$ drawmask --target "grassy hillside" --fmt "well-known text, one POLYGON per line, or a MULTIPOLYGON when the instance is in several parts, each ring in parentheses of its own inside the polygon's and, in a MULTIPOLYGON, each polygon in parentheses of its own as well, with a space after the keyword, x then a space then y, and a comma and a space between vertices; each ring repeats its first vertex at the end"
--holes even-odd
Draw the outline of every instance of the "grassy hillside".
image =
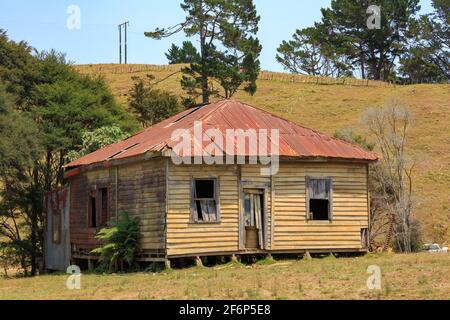
POLYGON ((109 275, 91 274, 83 274, 81 278, 81 290, 66 290, 67 274, 42 276, 24 279, 15 278, 9 279, 0 279, 0 299, 87 299, 115 299, 120 300, 133 299, 252 299, 414 299, 439 299, 446 300, 450 298, 450 283, 447 278, 450 271, 450 254, 423 254, 401 255, 388 254, 380 255, 369 255, 357 258, 328 258, 308 260, 283 260, 272 262, 265 260, 251 266, 236 264, 219 265, 209 268, 193 268, 178 270, 170 270, 155 274, 147 273, 109 275), (380 266, 382 279, 382 290, 368 290, 366 283, 369 276, 366 269, 372 265, 380 266))
MULTIPOLYGON (((237 94, 234 98, 331 135, 337 130, 350 127, 359 133, 366 134, 365 129, 360 120, 362 114, 369 106, 380 106, 392 99, 398 99, 411 108, 414 120, 409 136, 410 155, 417 161, 415 173, 416 180, 414 185, 416 206, 416 213, 423 223, 428 242, 437 240, 433 238, 433 228, 440 224, 446 226, 450 226, 450 85, 425 85, 395 86, 379 83, 370 83, 368 87, 364 82, 356 82, 351 85, 331 85, 317 84, 311 82, 331 83, 326 79, 316 79, 307 78, 303 80, 293 79, 288 75, 265 73, 263 79, 258 81, 258 92, 252 97, 244 93, 237 94)), ((164 80, 157 86, 177 94, 183 94, 179 84, 180 74, 180 66, 152 66, 134 65, 128 66, 106 65, 88 65, 75 67, 82 73, 97 75, 103 75, 121 102, 126 105, 128 91, 131 86, 133 76, 143 76, 149 73, 153 74, 157 80, 164 80)), ((447 244, 450 240, 450 230, 447 230, 447 244)))

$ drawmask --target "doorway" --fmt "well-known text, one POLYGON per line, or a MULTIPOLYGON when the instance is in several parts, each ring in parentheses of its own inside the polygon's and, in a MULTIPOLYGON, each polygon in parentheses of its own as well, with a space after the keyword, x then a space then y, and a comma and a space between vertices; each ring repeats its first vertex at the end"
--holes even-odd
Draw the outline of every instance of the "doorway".
POLYGON ((244 220, 244 241, 246 249, 264 249, 265 245, 265 228, 266 230, 265 221, 265 209, 264 189, 245 189, 244 192, 243 206, 244 220))

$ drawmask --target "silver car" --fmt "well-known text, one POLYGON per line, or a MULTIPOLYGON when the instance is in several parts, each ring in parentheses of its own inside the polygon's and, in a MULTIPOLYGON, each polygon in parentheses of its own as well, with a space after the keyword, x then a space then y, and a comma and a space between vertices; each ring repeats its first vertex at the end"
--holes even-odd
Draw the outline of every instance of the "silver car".
POLYGON ((445 247, 441 248, 439 244, 428 244, 424 245, 424 251, 431 253, 448 253, 449 251, 448 247, 445 247))

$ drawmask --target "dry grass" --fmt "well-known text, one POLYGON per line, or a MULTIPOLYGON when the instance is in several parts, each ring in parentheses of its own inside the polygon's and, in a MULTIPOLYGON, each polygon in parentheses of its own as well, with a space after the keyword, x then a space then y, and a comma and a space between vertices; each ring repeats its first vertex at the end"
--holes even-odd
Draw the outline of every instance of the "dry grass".
POLYGON ((307 260, 284 260, 269 264, 262 263, 249 266, 237 264, 220 265, 209 268, 194 268, 178 270, 171 270, 156 274, 150 273, 141 273, 126 275, 102 275, 88 274, 82 275, 82 290, 66 290, 66 275, 52 275, 42 276, 31 279, 16 279, 0 280, 0 299, 143 299, 299 299, 450 299, 450 283, 448 276, 450 269, 450 254, 437 254, 391 255, 387 254, 353 258, 330 258, 307 260), (378 265, 382 272, 382 289, 373 291, 367 289, 366 282, 369 275, 366 271, 369 265, 378 265))
MULTIPOLYGON (((417 162, 414 187, 417 215, 423 223, 427 241, 440 241, 433 238, 433 226, 439 223, 445 226, 450 225, 450 129, 450 85, 376 86, 320 85, 271 80, 259 80, 257 94, 252 97, 243 93, 238 93, 235 98, 315 129, 331 135, 337 130, 349 127, 354 128, 358 133, 366 134, 365 129, 360 120, 362 114, 369 106, 382 106, 391 99, 400 99, 405 105, 410 107, 415 120, 409 135, 409 151, 417 162)), ((131 76, 143 76, 148 73, 155 75, 157 80, 167 79, 157 85, 178 95, 182 93, 179 83, 180 73, 175 73, 181 66, 126 66, 121 73, 116 72, 117 65, 88 65, 76 67, 82 73, 103 75, 120 101, 126 106, 127 95, 132 83, 131 76), (147 67, 150 71, 138 72, 147 67)), ((446 236, 447 245, 450 241, 450 228, 446 236)))

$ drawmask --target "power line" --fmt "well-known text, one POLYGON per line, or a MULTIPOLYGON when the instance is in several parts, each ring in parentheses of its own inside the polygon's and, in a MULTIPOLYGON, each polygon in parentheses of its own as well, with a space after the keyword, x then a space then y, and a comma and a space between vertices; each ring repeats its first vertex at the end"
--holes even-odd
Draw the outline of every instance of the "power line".
POLYGON ((122 64, 122 29, 124 29, 124 36, 125 34, 124 43, 125 59, 125 63, 126 65, 128 61, 127 46, 127 26, 129 26, 129 21, 127 21, 123 23, 118 25, 119 35, 119 64, 122 64))

